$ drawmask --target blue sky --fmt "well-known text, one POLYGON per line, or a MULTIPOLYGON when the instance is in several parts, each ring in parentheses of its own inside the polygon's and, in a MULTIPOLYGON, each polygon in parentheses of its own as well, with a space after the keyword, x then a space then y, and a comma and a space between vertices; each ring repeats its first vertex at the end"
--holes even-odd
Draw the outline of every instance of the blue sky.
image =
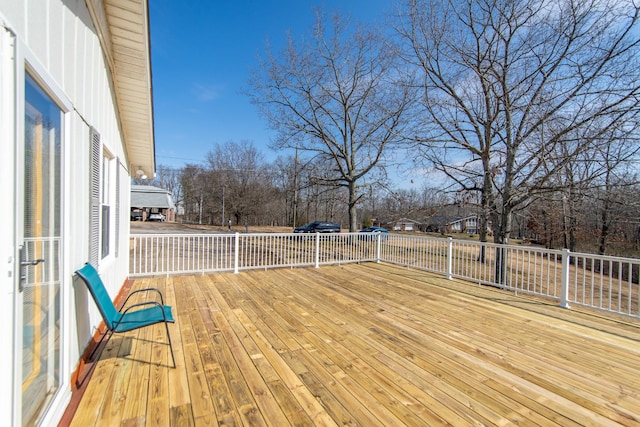
POLYGON ((257 56, 263 52, 266 40, 276 47, 284 42, 289 30, 295 37, 307 33, 314 21, 313 7, 324 7, 326 11, 338 10, 351 16, 354 21, 380 21, 394 6, 394 0, 270 0, 225 1, 219 0, 187 1, 183 0, 151 0, 150 8, 155 127, 156 164, 179 168, 185 164, 202 161, 215 144, 230 141, 250 140, 265 156, 266 160, 273 160, 278 155, 267 147, 272 134, 257 110, 240 91, 247 86, 248 71, 255 67, 257 56))

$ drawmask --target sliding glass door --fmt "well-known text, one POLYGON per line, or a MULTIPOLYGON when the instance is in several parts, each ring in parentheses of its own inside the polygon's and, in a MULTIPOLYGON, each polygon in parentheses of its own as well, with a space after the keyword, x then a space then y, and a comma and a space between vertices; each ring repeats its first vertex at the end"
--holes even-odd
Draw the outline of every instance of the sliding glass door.
POLYGON ((35 80, 25 73, 24 100, 24 145, 18 151, 23 170, 21 181, 16 216, 22 224, 18 231, 18 244, 20 248, 20 273, 18 278, 16 333, 19 343, 16 361, 21 364, 18 368, 21 373, 21 413, 22 425, 36 425, 60 387, 61 349, 61 216, 62 111, 35 80))

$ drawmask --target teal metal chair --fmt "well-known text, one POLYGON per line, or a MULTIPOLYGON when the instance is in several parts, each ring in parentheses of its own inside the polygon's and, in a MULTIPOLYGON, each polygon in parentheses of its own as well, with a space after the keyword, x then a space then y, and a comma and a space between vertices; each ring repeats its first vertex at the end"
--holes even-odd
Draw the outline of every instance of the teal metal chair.
POLYGON ((104 339, 108 334, 108 339, 115 333, 121 333, 164 322, 174 368, 176 367, 172 344, 167 323, 175 321, 172 315, 171 307, 164 305, 164 300, 159 288, 147 288, 134 291, 125 299, 120 311, 116 309, 97 271, 91 264, 88 263, 83 267, 75 272, 87 286, 102 316, 107 329, 89 356, 87 361, 91 361, 95 353, 100 347, 104 339), (153 290, 159 295, 160 303, 156 301, 150 301, 133 304, 127 307, 127 303, 134 294, 153 290))

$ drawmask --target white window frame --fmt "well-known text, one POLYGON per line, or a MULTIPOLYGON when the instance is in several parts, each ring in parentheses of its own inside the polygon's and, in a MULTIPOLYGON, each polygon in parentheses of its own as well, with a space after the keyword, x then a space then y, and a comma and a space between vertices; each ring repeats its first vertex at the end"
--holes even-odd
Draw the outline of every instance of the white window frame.
POLYGON ((103 145, 102 151, 100 185, 101 183, 100 208, 100 259, 102 260, 114 254, 114 234, 116 195, 116 172, 117 162, 115 156, 103 145))

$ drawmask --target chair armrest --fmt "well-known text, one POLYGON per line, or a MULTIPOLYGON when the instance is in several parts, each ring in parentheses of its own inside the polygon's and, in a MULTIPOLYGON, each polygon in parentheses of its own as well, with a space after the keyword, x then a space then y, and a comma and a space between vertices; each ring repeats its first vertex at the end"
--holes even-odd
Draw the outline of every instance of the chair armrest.
POLYGON ((129 294, 123 303, 121 307, 122 308, 124 308, 129 299, 134 295, 138 293, 149 291, 156 291, 160 298, 161 305, 164 305, 164 299, 162 294, 160 290, 156 288, 145 288, 143 289, 139 289, 134 291, 129 294))
POLYGON ((155 301, 148 301, 134 304, 128 307, 124 311, 120 311, 120 314, 122 314, 112 329, 117 329, 117 327, 129 311, 135 308, 140 307, 151 305, 158 307, 161 311, 163 319, 166 323, 167 320, 165 311, 164 306, 159 303, 155 301))
POLYGON ((155 301, 147 301, 145 302, 137 303, 130 306, 125 309, 124 311, 120 311, 120 313, 124 315, 124 314, 128 313, 132 309, 137 307, 141 307, 149 305, 153 305, 162 308, 165 306, 155 301))

